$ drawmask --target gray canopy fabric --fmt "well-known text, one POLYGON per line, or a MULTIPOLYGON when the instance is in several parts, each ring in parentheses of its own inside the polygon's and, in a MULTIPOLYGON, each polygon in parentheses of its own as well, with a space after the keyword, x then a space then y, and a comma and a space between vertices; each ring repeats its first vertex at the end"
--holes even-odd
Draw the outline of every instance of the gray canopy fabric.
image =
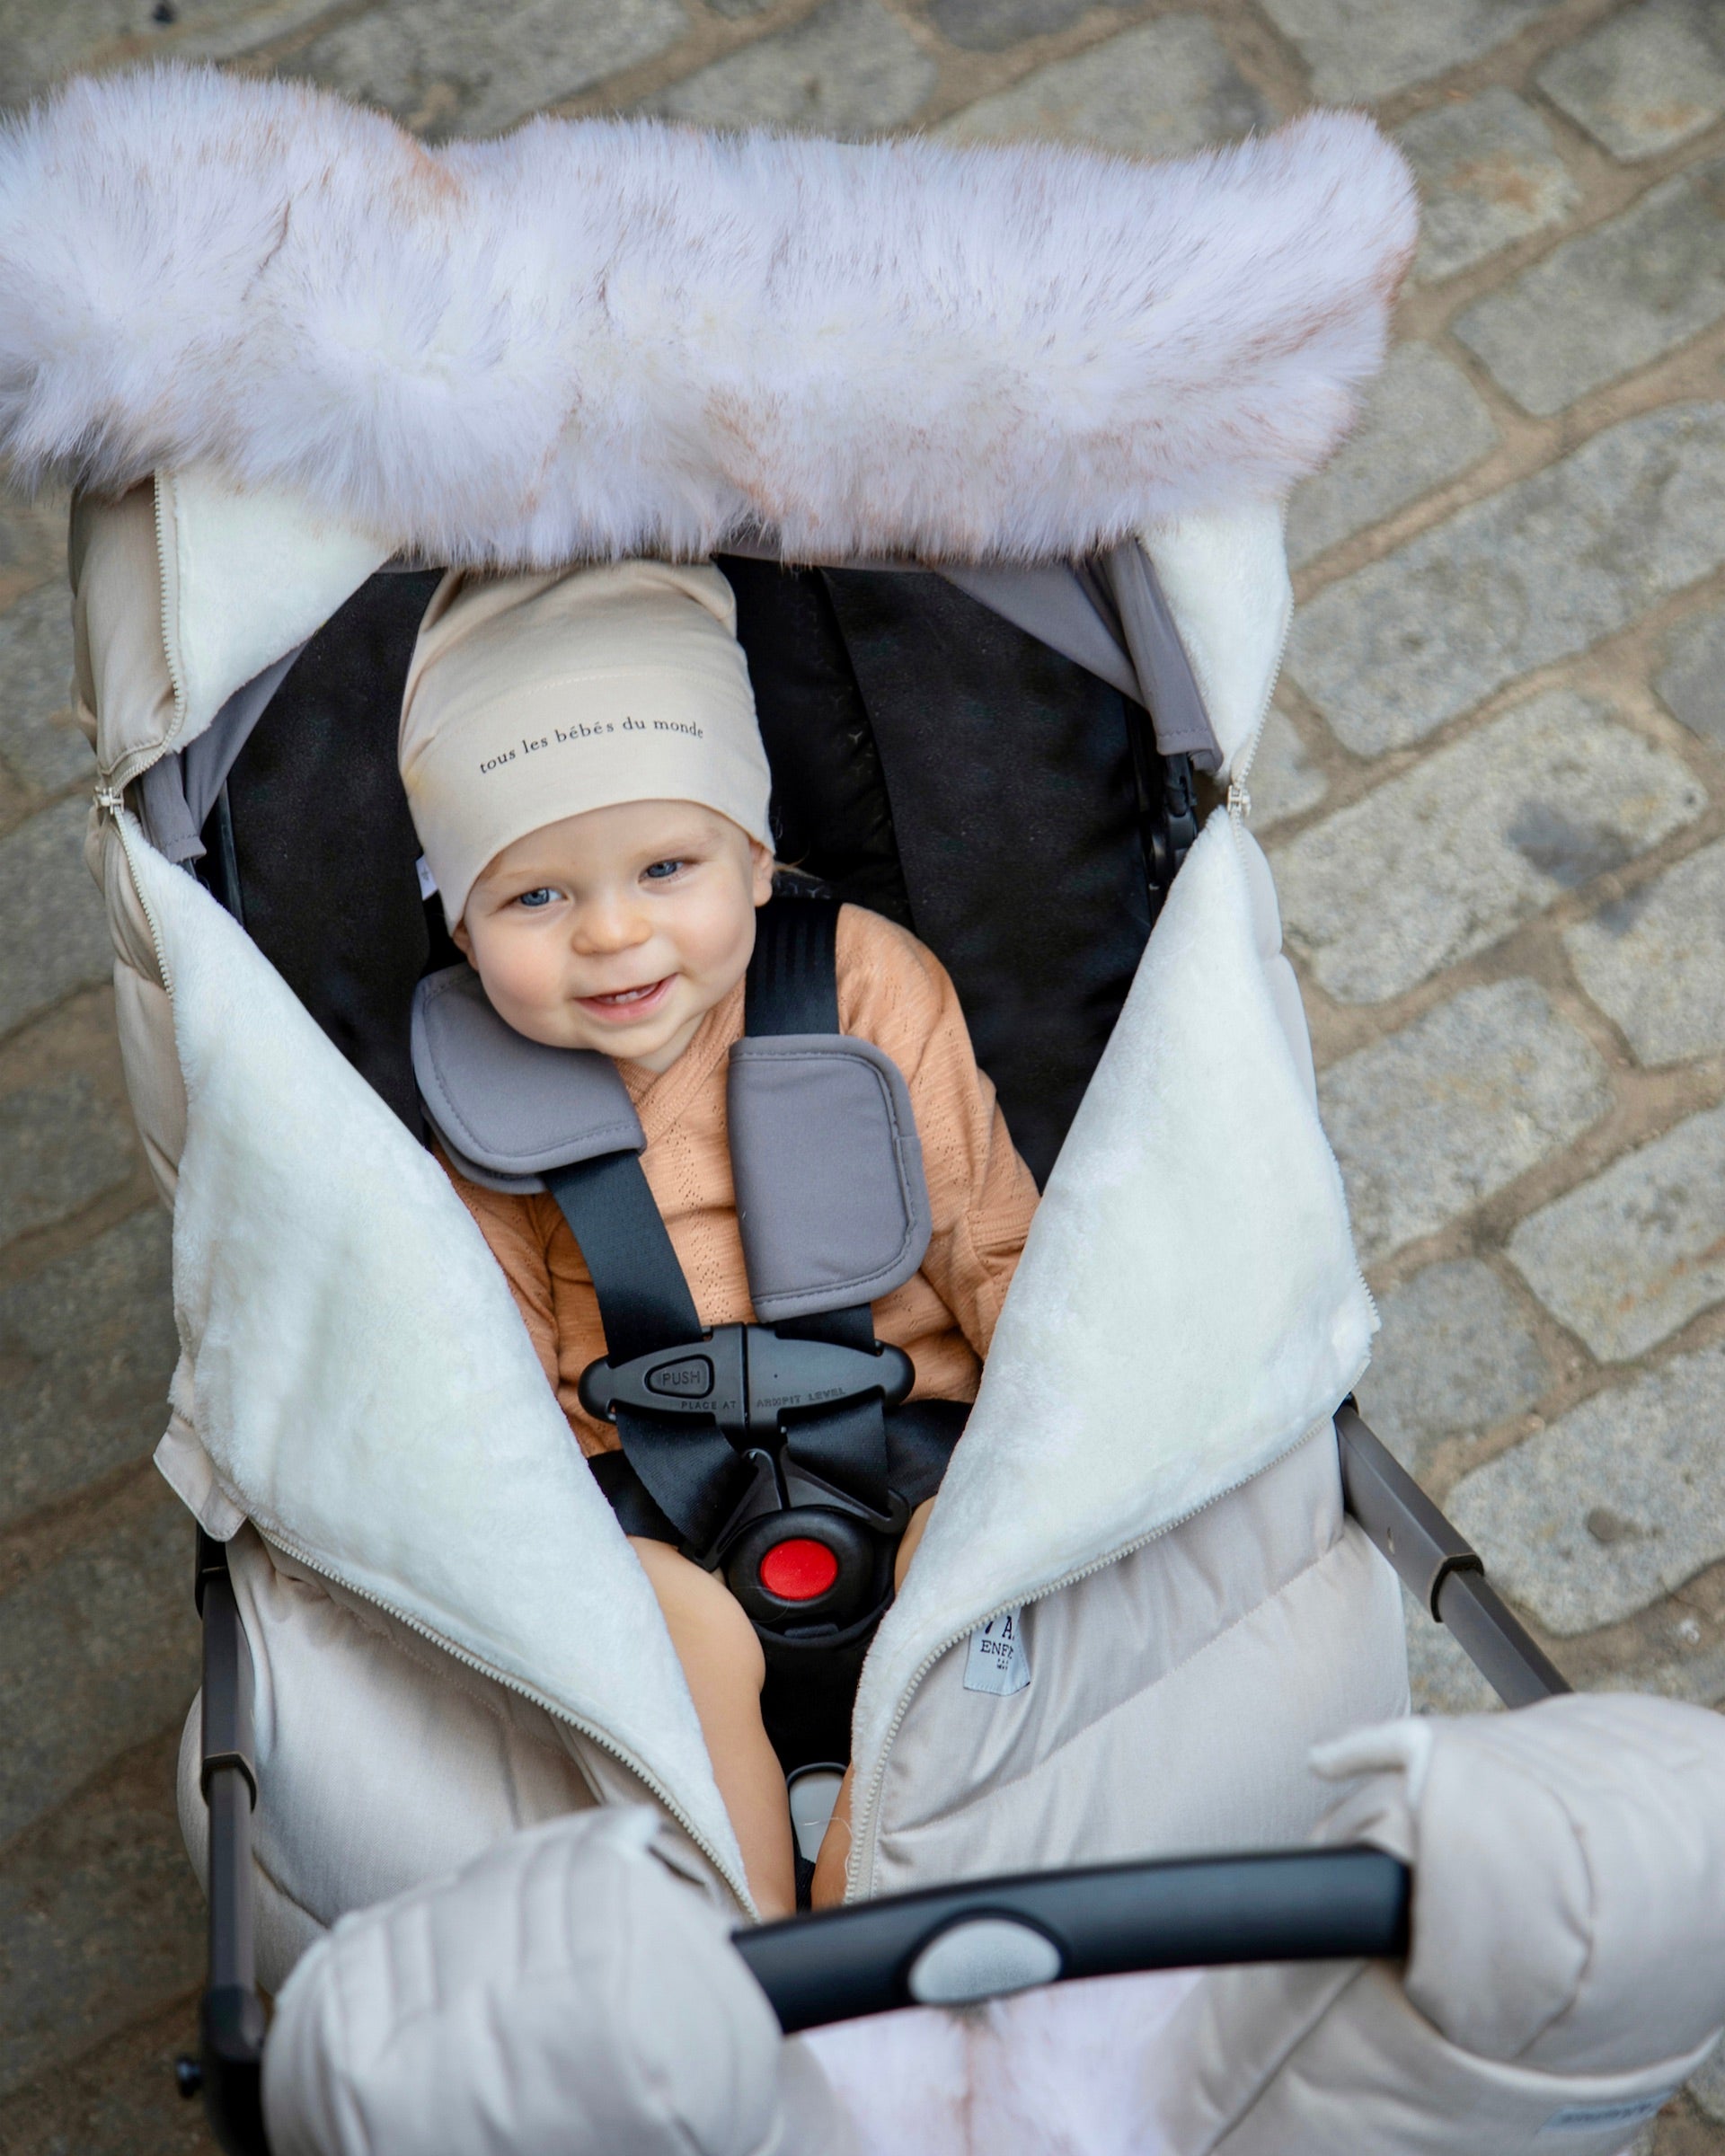
MULTIPOLYGON (((984 606, 1114 687, 1150 712, 1158 747, 1164 755, 1187 755, 1199 770, 1214 773, 1223 760, 1197 682, 1153 564, 1142 548, 1128 542, 1082 564, 947 566, 935 572, 984 606)), ((304 645, 282 656, 230 697, 204 733, 183 751, 150 767, 141 782, 143 820, 156 848, 179 863, 202 858, 200 832, 229 772, 304 645)), ((826 563, 821 566, 909 571, 921 564, 891 560, 826 563)), ((726 550, 758 560, 780 559, 776 545, 744 540, 726 550)))

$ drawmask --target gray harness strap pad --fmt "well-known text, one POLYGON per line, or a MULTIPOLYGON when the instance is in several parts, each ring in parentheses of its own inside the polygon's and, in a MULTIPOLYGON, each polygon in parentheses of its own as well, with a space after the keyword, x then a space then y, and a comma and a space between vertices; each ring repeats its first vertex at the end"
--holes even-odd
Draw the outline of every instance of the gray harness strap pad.
POLYGON ((844 1034, 747 1036, 730 1049, 728 1121, 739 1223, 753 1305, 762 1323, 771 1324, 871 1302, 909 1279, 921 1265, 933 1226, 920 1144, 905 1077, 889 1057, 869 1042, 844 1034))
POLYGON ((559 1049, 528 1040, 501 1021, 487 1001, 477 974, 464 963, 428 976, 416 988, 411 1014, 411 1055, 415 1076, 429 1121, 459 1171, 485 1187, 515 1193, 544 1190, 543 1172, 616 1152, 640 1153, 646 1144, 639 1119, 615 1064, 599 1053, 559 1049))
MULTIPOLYGON (((906 1081, 895 1064, 872 1044, 852 1036, 823 1034, 747 1037, 731 1047, 728 1079, 729 1137, 739 1224, 753 1305, 765 1325, 871 1303, 914 1276, 927 1249, 932 1223, 921 1150, 906 1081)), ((411 1021, 412 1065, 429 1119, 457 1171, 482 1186, 511 1193, 544 1190, 546 1172, 614 1153, 642 1151, 645 1135, 615 1065, 602 1054, 546 1047, 517 1033, 491 1010, 476 974, 464 964, 426 977, 415 992, 411 1021)))

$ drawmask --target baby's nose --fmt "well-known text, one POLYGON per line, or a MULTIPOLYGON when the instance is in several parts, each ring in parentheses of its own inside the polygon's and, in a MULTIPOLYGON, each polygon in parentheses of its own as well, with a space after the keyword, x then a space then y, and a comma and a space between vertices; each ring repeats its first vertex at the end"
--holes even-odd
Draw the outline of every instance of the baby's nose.
POLYGON ((590 953, 632 948, 646 940, 651 930, 641 909, 624 901, 593 903, 578 910, 572 926, 572 941, 576 950, 590 953))

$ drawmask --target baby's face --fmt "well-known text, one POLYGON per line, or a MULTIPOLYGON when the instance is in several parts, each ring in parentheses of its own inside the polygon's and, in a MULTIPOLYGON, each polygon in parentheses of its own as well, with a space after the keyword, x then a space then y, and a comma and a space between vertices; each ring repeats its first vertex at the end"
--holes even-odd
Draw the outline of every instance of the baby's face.
POLYGON ((754 948, 755 910, 771 896, 773 863, 769 851, 717 812, 687 802, 643 801, 595 809, 545 826, 513 843, 491 862, 473 888, 455 940, 477 969, 494 1010, 518 1032, 550 1046, 599 1051, 662 1073, 687 1048, 703 1018, 742 977, 754 948))

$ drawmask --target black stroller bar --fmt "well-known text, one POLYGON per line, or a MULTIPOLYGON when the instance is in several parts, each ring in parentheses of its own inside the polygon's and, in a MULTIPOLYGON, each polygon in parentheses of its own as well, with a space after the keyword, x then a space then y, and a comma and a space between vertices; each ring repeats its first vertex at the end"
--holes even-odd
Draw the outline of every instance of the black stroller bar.
POLYGON ((785 2033, 921 2004, 960 2005, 1036 1984, 1149 1970, 1245 1963, 1404 1957, 1409 1944, 1409 1868, 1375 1848, 1346 1847, 1130 1864, 997 1878, 898 1896, 736 1932, 734 1945, 763 1988, 785 2033))
POLYGON ((261 2109, 261 2073, 265 2018, 256 1983, 252 1825, 257 1786, 252 1742, 252 1662, 231 1582, 225 1546, 198 1529, 195 1593, 203 1630, 201 1787, 208 1810, 208 1985, 199 2007, 199 2058, 179 2060, 176 2070, 182 2095, 202 2094, 209 2126, 220 2147, 241 2156, 268 2156, 261 2109))
MULTIPOLYGON (((738 1931, 734 1941, 787 2032, 920 2004, 958 2004, 1053 1982, 1163 1968, 1403 1956, 1408 1947, 1411 1881, 1407 1867, 1376 1849, 1349 1846, 1145 1862, 968 1882, 738 1931)), ((222 1545, 199 1532, 196 1590, 204 1629, 202 1784, 209 1809, 208 1984, 200 2011, 200 2057, 177 2063, 182 2093, 202 2094, 212 2134, 229 2156, 269 2156, 260 2096, 265 2018, 256 1986, 250 1830, 257 1782, 252 1754, 252 1664, 222 1545)), ((1447 1626, 1510 1708, 1570 1688, 1488 1584, 1481 1560, 1368 1427, 1349 1399, 1335 1416, 1346 1506, 1409 1589, 1447 1626)))
POLYGON ((1507 1707, 1517 1708, 1572 1689, 1486 1579, 1483 1561, 1360 1417, 1351 1396, 1335 1414, 1346 1507, 1409 1589, 1437 1620, 1448 1627, 1507 1707))

